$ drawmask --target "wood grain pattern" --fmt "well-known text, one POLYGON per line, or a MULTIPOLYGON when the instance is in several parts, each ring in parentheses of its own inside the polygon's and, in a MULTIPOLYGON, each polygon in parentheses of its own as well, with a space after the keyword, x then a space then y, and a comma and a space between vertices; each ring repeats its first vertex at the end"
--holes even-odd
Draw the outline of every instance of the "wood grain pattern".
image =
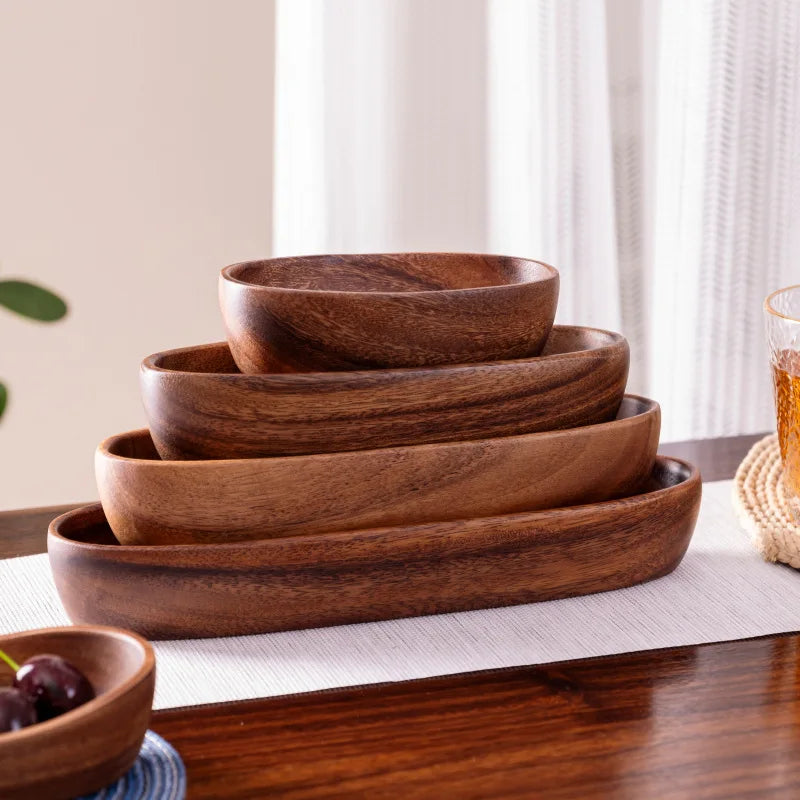
MULTIPOLYGON (((752 444, 767 433, 757 434, 682 442, 661 443, 658 450, 662 454, 690 461, 699 467, 705 481, 731 478, 736 468, 752 444)), ((90 499, 81 503, 55 506, 38 509, 22 509, 0 512, 0 559, 45 552, 48 526, 52 519, 73 508, 90 504, 90 499)))
MULTIPOLYGON (((91 682, 97 695, 94 700, 57 718, 15 732, 0 734, 0 796, 5 800, 44 798, 55 800, 71 798, 101 789, 125 773, 136 759, 149 723, 155 682, 155 659, 151 646, 138 636, 120 630, 87 626, 78 628, 51 628, 0 637, 0 647, 19 663, 34 655, 48 653, 61 655, 77 666, 91 682)), ((3 664, 0 668, 0 685, 11 685, 12 671, 3 664)))
POLYGON ((589 425, 615 418, 627 381, 630 348, 622 335, 590 328, 555 326, 540 357, 473 365, 342 372, 247 375, 240 374, 225 343, 171 350, 144 359, 140 372, 141 389, 151 435, 162 459, 241 458, 333 452, 505 436, 589 425))
POLYGON ((153 728, 177 746, 189 772, 189 796, 197 800, 280 797, 289 800, 320 798, 408 798, 419 800, 498 798, 661 800, 794 800, 800 793, 800 635, 671 649, 528 667, 156 713, 153 728))
POLYGON ((46 534, 49 523, 57 516, 87 503, 83 503, 6 511, 0 512, 0 559, 31 555, 44 552, 46 545, 46 534))
POLYGON ((55 584, 72 621, 122 625, 154 639, 237 635, 353 623, 524 603, 617 589, 670 573, 683 557, 694 528, 701 497, 699 472, 682 461, 658 459, 646 494, 598 504, 482 519, 265 540, 224 545, 125 547, 116 544, 99 504, 74 511, 52 522, 48 547, 55 584))
POLYGON ((480 517, 597 501, 634 493, 649 476, 657 449, 661 412, 656 402, 629 395, 623 400, 616 420, 582 428, 471 441, 315 455, 253 459, 190 461, 160 461, 147 429, 109 438, 98 447, 95 464, 100 498, 113 531, 122 544, 168 544, 220 542, 480 517))
MULTIPOLYGON (((189 797, 198 800, 277 797, 297 798, 338 797, 412 798, 481 797, 580 800, 595 798, 661 798, 671 800, 798 797, 800 768, 800 634, 681 648, 393 684, 155 712, 152 727, 177 747, 188 769, 189 797)), ((665 444, 662 450, 697 463, 707 481, 729 478, 758 435, 665 444)), ((26 511, 0 514, 0 557, 20 543, 30 552, 44 551, 46 526, 31 525, 26 511)))
POLYGON ((406 367, 440 364, 475 363, 538 355, 552 327, 558 297, 559 277, 555 268, 527 259, 459 253, 407 253, 395 254, 305 256, 235 264, 223 269, 219 283, 220 304, 233 357, 243 373, 406 367))

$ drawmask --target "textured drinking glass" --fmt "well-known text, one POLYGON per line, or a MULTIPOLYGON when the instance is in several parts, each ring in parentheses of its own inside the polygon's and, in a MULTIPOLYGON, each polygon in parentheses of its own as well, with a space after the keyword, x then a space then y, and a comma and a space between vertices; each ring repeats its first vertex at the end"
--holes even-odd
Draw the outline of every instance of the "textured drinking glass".
POLYGON ((783 468, 783 482, 789 504, 796 519, 800 522, 800 285, 777 290, 765 299, 766 331, 772 369, 778 434, 783 468))

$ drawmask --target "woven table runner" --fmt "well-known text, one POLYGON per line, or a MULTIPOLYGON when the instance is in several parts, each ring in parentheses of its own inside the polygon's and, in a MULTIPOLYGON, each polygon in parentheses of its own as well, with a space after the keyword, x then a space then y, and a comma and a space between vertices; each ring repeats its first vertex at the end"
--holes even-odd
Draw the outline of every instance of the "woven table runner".
MULTIPOLYGON (((493 668, 534 664, 665 647, 737 639, 800 629, 800 572, 763 560, 737 521, 732 502, 733 481, 705 484, 698 526, 686 557, 673 574, 643 585, 597 595, 504 608, 346 626, 223 639, 156 642, 157 664, 156 709, 419 678, 493 668)), ((53 585, 46 554, 0 561, 0 631, 8 632, 69 623, 53 585)))

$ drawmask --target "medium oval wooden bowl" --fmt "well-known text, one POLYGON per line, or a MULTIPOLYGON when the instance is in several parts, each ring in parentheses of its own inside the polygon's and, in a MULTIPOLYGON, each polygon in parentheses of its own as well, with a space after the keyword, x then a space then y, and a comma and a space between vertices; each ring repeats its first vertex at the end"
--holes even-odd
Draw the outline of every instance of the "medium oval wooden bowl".
POLYGON ((566 430, 480 440, 305 456, 203 461, 160 461, 147 429, 114 436, 99 445, 95 462, 100 498, 112 529, 123 544, 168 544, 230 541, 467 518, 604 500, 634 492, 649 475, 657 449, 661 412, 656 402, 629 395, 623 399, 616 421, 566 430))
MULTIPOLYGON (((4 800, 40 798, 51 800, 75 797, 99 790, 116 780, 130 768, 137 757, 150 720, 155 678, 155 658, 151 646, 137 635, 116 628, 86 626, 69 628, 51 628, 0 636, 0 648, 19 663, 34 655, 46 653, 61 655, 77 666, 92 683, 98 697, 80 707, 53 719, 17 731, 0 734, 0 795, 4 800)), ((4 665, 0 670, 0 685, 10 685, 14 675, 4 665)), ((73 585, 73 592, 81 592, 81 586, 73 585)))
POLYGON ((136 547, 117 545, 99 504, 72 511, 55 520, 50 527, 48 549, 55 582, 68 615, 75 621, 95 621, 126 625, 152 638, 174 638, 228 636, 369 621, 532 602, 621 588, 665 575, 680 562, 693 532, 702 493, 698 469, 678 460, 658 457, 644 494, 597 504, 495 517, 227 544, 136 547))
POLYGON ((453 363, 476 363, 533 356, 540 352, 552 327, 558 297, 559 277, 555 268, 529 259, 458 253, 406 253, 398 254, 304 256, 234 264, 222 270, 219 285, 221 307, 231 351, 240 371, 247 373, 405 367, 453 363))
POLYGON ((333 452, 503 436, 587 425, 614 419, 623 396, 629 365, 629 346, 622 335, 591 328, 554 326, 541 357, 483 364, 343 372, 245 375, 239 372, 225 342, 154 354, 143 361, 140 372, 141 389, 151 435, 160 456, 166 459, 241 458, 333 452))

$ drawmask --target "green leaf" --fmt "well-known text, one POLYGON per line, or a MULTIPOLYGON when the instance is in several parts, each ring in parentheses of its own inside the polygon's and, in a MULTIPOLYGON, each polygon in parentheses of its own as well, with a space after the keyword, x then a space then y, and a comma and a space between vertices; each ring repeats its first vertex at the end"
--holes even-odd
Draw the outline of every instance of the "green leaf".
POLYGON ((7 404, 8 394, 7 390, 4 384, 0 383, 0 417, 2 417, 4 411, 7 404))
POLYGON ((21 315, 29 318, 45 322, 51 322, 63 318, 67 312, 67 307, 64 301, 59 297, 45 288, 26 281, 18 280, 5 280, 0 282, 0 304, 21 315))

